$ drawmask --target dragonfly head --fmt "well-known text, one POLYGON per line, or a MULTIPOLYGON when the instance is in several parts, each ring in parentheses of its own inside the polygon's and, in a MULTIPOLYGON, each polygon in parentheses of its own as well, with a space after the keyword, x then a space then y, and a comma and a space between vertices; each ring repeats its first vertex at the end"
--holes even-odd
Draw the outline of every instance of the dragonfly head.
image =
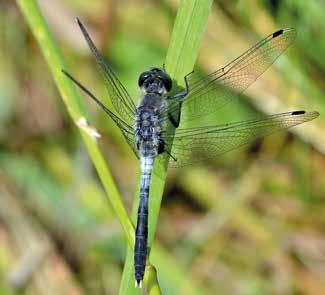
POLYGON ((151 68, 150 70, 142 73, 139 78, 138 83, 139 87, 146 93, 154 93, 163 94, 170 91, 172 87, 172 81, 170 77, 163 69, 159 68, 151 68))

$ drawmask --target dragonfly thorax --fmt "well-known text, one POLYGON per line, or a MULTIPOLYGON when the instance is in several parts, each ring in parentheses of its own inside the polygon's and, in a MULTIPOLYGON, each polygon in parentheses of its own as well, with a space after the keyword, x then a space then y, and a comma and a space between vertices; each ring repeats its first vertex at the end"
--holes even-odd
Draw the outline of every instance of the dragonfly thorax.
POLYGON ((137 146, 141 156, 145 156, 154 157, 163 151, 163 143, 161 135, 163 128, 163 120, 161 117, 161 110, 165 105, 165 99, 158 95, 147 94, 144 97, 140 105, 137 109, 135 124, 135 138, 137 146))

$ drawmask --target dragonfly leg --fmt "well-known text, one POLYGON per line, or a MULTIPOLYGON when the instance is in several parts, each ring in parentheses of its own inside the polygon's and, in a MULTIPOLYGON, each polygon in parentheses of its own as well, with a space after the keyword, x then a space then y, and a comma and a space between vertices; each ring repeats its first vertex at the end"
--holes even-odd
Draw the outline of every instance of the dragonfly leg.
POLYGON ((188 79, 190 75, 194 73, 194 70, 184 76, 185 88, 186 86, 185 90, 186 92, 185 96, 186 95, 190 92, 189 82, 188 79))
POLYGON ((193 71, 189 73, 184 76, 185 89, 173 95, 168 97, 168 99, 177 99, 181 100, 183 98, 187 95, 189 94, 190 90, 189 82, 188 80, 189 76, 195 71, 193 71))
POLYGON ((178 128, 180 122, 181 112, 182 101, 179 101, 178 103, 179 107, 178 105, 177 113, 175 114, 170 113, 172 112, 168 112, 168 117, 172 124, 175 128, 178 128))
POLYGON ((170 99, 174 99, 179 100, 178 105, 179 103, 178 110, 176 116, 170 113, 168 113, 168 115, 169 119, 175 128, 177 128, 179 125, 181 113, 182 102, 182 98, 184 98, 190 91, 189 82, 188 80, 189 76, 195 71, 192 71, 184 76, 185 88, 184 90, 170 97, 167 98, 170 99))

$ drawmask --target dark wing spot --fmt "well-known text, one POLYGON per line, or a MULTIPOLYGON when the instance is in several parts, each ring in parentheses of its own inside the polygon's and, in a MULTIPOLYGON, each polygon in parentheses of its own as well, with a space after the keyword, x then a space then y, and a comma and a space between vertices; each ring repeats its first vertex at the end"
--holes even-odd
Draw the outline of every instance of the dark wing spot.
POLYGON ((290 114, 294 115, 301 115, 306 113, 306 112, 302 110, 303 111, 295 111, 290 114))
POLYGON ((281 29, 273 33, 273 38, 274 38, 282 34, 283 34, 283 29, 281 29))

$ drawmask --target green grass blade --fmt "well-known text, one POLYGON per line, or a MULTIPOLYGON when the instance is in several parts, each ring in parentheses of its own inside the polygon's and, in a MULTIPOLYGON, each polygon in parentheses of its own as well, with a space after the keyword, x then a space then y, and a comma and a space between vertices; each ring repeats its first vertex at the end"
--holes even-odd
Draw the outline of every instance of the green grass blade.
MULTIPOLYGON (((167 55, 165 64, 167 71, 172 78, 179 85, 184 86, 184 76, 192 70, 196 61, 200 45, 201 37, 204 31, 212 4, 212 0, 183 0, 180 4, 175 22, 167 55)), ((167 172, 167 168, 160 165, 155 165, 151 183, 149 203, 149 224, 148 245, 150 249, 153 242, 160 208, 161 200, 163 194, 167 172)), ((127 258, 124 268, 120 290, 120 294, 140 294, 140 290, 135 289, 134 284, 133 259, 133 252, 130 247, 127 252, 127 258)), ((132 215, 135 221, 138 204, 138 191, 134 202, 132 215)), ((170 267, 176 267, 175 265, 170 267)))
MULTIPOLYGON (((50 69, 56 84, 63 100, 73 121, 76 122, 82 117, 88 118, 82 103, 82 98, 70 81, 62 74, 61 69, 68 69, 65 62, 53 36, 46 23, 35 0, 17 0, 17 3, 30 28, 38 42, 44 57, 50 69)), ((124 230, 129 245, 133 248, 134 240, 134 228, 122 201, 119 191, 100 151, 96 141, 87 133, 81 130, 81 135, 93 163, 101 180, 110 202, 124 230)))

